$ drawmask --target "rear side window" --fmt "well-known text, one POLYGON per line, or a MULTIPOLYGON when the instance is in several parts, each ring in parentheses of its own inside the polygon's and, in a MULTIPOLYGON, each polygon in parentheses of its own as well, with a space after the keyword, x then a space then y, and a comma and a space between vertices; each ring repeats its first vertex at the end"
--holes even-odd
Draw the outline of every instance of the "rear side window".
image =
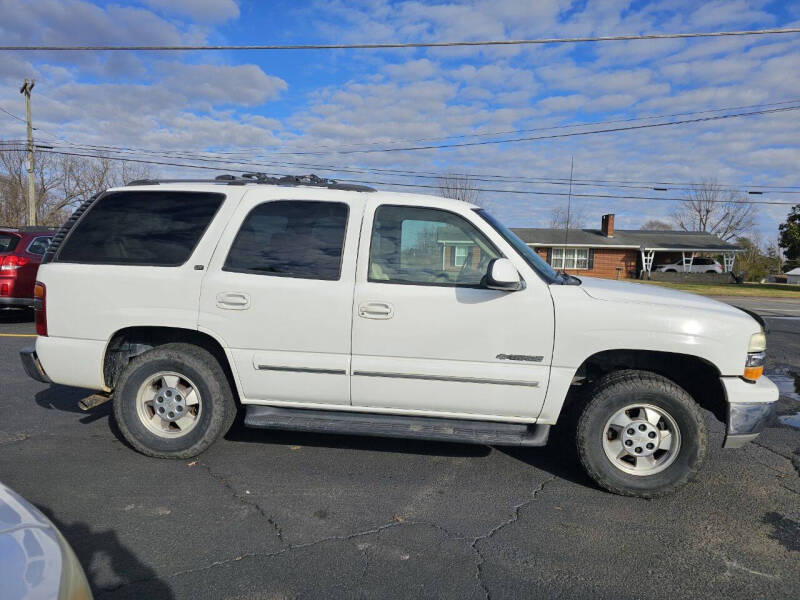
POLYGON ((38 237, 32 240, 30 244, 28 245, 27 252, 33 254, 40 255, 40 256, 44 254, 48 247, 51 239, 48 235, 43 237, 38 237))
POLYGON ((307 201, 273 201, 256 206, 245 219, 232 245, 223 270, 236 272, 311 279, 336 280, 340 277, 342 254, 349 207, 343 203, 307 201))
POLYGON ((224 194, 210 193, 165 191, 141 192, 114 192, 101 197, 79 221, 65 242, 57 257, 57 261, 98 264, 165 266, 179 266, 187 261, 224 199, 224 194))
POLYGON ((0 252, 8 252, 13 251, 16 247, 18 243, 20 238, 15 235, 7 233, 0 233, 0 252))

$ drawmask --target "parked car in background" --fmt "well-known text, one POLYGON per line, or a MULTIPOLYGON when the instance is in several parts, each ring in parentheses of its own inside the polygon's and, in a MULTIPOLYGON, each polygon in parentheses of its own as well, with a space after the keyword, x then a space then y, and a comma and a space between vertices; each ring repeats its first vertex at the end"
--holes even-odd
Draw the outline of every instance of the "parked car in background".
POLYGON ((0 596, 5 600, 90 600, 92 596, 85 574, 72 549, 53 523, 31 504, 12 490, 0 483, 0 596))
POLYGON ((6 228, 0 227, 0 308, 17 307, 15 308, 33 307, 33 292, 39 265, 54 233, 53 229, 37 228, 6 228))
POLYGON ((698 257, 693 260, 688 259, 684 259, 682 263, 680 260, 673 263, 665 264, 656 266, 655 270, 661 272, 679 272, 702 273, 723 273, 723 267, 715 259, 698 257))

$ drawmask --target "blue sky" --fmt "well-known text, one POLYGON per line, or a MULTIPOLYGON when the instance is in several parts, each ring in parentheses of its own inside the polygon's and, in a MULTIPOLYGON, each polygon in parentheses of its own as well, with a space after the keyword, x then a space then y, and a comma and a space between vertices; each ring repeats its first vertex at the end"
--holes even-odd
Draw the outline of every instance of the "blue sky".
MULTIPOLYGON (((335 175, 335 168, 380 168, 443 173, 449 171, 545 178, 568 178, 570 158, 574 156, 576 179, 694 182, 713 179, 725 184, 799 186, 798 112, 561 139, 412 152, 337 154, 332 149, 397 146, 399 140, 440 138, 798 100, 800 94, 800 35, 522 47, 364 51, 39 54, 0 53, 0 106, 18 115, 25 113, 18 87, 23 77, 35 77, 34 112, 39 138, 165 151, 243 152, 229 156, 252 163, 301 162, 332 167, 332 171, 276 165, 263 170, 335 175), (287 152, 327 152, 316 156, 291 156, 287 152)), ((746 29, 800 26, 800 5, 796 2, 723 1, 593 2, 498 0, 431 2, 368 0, 327 2, 219 0, 148 0, 110 3, 81 0, 0 0, 0 39, 7 44, 267 44, 498 39, 746 29)), ((482 200, 510 226, 548 226, 552 208, 565 202, 561 196, 482 193, 482 200)), ((588 226, 598 226, 601 213, 616 212, 618 228, 635 228, 650 218, 667 219, 674 203, 611 199, 582 199, 575 204, 588 226)), ((755 230, 767 241, 772 239, 789 206, 760 207, 755 230)), ((22 124, 0 113, 0 138, 17 139, 24 135, 22 124)), ((654 195, 652 190, 601 186, 579 190, 591 193, 654 195)), ((563 192, 563 185, 492 183, 485 186, 563 192)), ((361 179, 430 184, 431 179, 362 175, 361 179)), ((800 202, 800 195, 769 193, 758 199, 800 202)), ((157 166, 162 175, 204 173, 157 166)))

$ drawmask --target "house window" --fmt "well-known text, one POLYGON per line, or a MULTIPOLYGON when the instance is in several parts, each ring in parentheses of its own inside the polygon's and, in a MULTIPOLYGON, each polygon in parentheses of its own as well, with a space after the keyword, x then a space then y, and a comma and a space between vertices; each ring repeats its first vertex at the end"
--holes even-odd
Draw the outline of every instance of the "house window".
POLYGON ((553 248, 551 251, 551 258, 550 265, 557 269, 588 269, 589 261, 589 249, 585 248, 553 248))
POLYGON ((452 256, 453 266, 461 267, 465 264, 470 248, 466 246, 455 246, 452 256))

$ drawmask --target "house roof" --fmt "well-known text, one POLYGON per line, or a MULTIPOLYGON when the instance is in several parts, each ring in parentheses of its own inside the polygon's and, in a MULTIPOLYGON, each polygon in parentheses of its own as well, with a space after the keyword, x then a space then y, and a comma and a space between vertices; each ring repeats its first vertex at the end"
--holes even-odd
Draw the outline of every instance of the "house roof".
POLYGON ((626 248, 680 251, 741 251, 740 247, 723 241, 715 235, 705 232, 694 232, 667 230, 632 230, 616 229, 613 237, 607 237, 598 229, 578 229, 567 232, 563 229, 529 228, 514 228, 511 230, 527 244, 534 246, 571 246, 606 247, 626 248))
POLYGON ((800 267, 797 267, 785 273, 785 275, 787 275, 800 276, 800 267))

